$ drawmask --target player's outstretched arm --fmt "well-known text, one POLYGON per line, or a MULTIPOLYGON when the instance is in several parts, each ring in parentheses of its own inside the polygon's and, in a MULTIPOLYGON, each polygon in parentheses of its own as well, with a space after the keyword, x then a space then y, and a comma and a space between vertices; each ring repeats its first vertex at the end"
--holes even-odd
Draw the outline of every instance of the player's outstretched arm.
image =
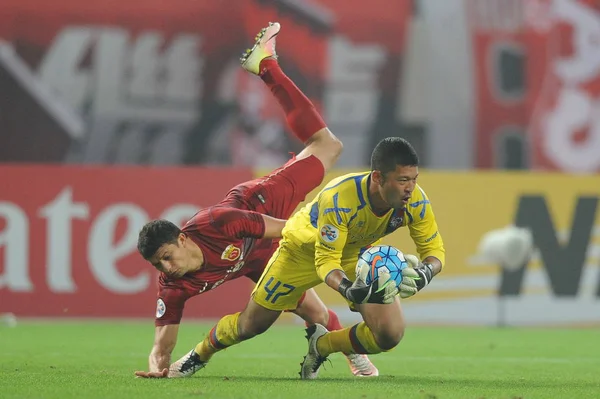
POLYGON ((152 350, 149 356, 149 371, 136 371, 135 374, 137 377, 148 378, 164 378, 168 377, 168 370, 170 365, 172 352, 176 344, 178 334, 179 324, 170 324, 172 325, 157 326, 155 330, 155 338, 152 350))
POLYGON ((264 233, 262 238, 270 239, 277 238, 282 238, 282 231, 286 224, 287 220, 279 219, 263 214, 262 217, 264 221, 265 225, 264 233))
POLYGON ((152 350, 149 357, 149 367, 150 371, 160 371, 166 368, 168 368, 171 362, 171 354, 177 342, 179 324, 171 324, 169 325, 159 326, 155 327, 155 338, 152 350))
POLYGON ((417 208, 410 208, 411 216, 413 222, 408 225, 410 234, 416 246, 418 252, 422 260, 413 255, 407 255, 407 261, 411 267, 403 270, 403 281, 400 287, 400 296, 403 298, 408 298, 424 288, 429 284, 434 276, 441 272, 445 259, 445 251, 442 238, 437 225, 430 201, 423 190, 417 186, 416 197, 417 208))
POLYGON ((230 237, 241 238, 265 238, 269 239, 281 237, 286 220, 274 218, 257 212, 225 207, 216 207, 209 212, 212 219, 212 225, 223 234, 230 237))

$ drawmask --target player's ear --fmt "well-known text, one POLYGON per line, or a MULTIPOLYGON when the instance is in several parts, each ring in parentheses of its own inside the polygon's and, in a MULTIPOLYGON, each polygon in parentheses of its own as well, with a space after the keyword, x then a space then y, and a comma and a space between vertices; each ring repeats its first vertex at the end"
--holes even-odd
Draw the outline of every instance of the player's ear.
POLYGON ((373 170, 371 176, 372 180, 377 184, 381 186, 384 182, 384 177, 381 171, 375 170, 373 170))
POLYGON ((185 246, 186 240, 187 240, 187 236, 185 233, 181 232, 181 234, 180 232, 177 239, 178 243, 178 246, 185 246))

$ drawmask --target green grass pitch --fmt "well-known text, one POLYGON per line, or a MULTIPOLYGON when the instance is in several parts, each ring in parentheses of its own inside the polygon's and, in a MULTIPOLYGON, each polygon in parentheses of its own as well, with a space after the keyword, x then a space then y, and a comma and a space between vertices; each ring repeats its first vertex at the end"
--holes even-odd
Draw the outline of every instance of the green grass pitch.
MULTIPOLYGON (((23 322, 14 328, 0 326, 0 398, 249 398, 403 398, 600 398, 600 333, 594 329, 438 328, 409 328, 403 341, 394 351, 371 357, 382 375, 378 378, 362 379, 352 377, 342 355, 333 355, 316 381, 301 381, 298 376, 299 364, 306 349, 303 329, 297 325, 277 325, 262 336, 216 355, 206 369, 187 379, 167 380, 147 380, 133 378, 133 371, 147 368, 147 356, 153 340, 153 324, 149 322, 23 322)), ((178 345, 173 356, 174 361, 194 346, 209 329, 211 324, 182 324, 178 345)))

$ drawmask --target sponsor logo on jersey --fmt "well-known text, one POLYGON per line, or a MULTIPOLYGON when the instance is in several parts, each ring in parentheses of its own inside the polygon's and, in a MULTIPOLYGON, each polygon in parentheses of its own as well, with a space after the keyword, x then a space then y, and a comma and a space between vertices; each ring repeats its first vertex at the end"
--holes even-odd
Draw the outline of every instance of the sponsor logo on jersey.
POLYGON ((339 230, 335 227, 329 224, 325 224, 322 228, 320 232, 322 240, 323 240, 330 243, 336 241, 339 236, 339 230))
POLYGON ((212 289, 214 289, 226 281, 227 277, 228 276, 226 276, 215 282, 211 288, 212 289))
POLYGON ((199 293, 202 293, 208 290, 209 288, 209 283, 207 282, 202 282, 203 286, 199 288, 199 293))
POLYGON ((226 247, 221 256, 221 259, 230 261, 234 261, 238 259, 239 258, 241 254, 241 249, 231 244, 226 247))
POLYGON ((430 242, 437 237, 438 233, 438 231, 436 231, 433 235, 425 240, 426 243, 430 242))
POLYGON ((242 261, 237 262, 234 266, 235 267, 230 268, 229 273, 235 273, 242 269, 245 263, 246 262, 242 260, 242 261))
POLYGON ((320 242, 319 240, 318 245, 325 248, 329 250, 335 250, 335 248, 326 244, 321 241, 320 242))
POLYGON ((163 300, 159 298, 157 301, 156 316, 156 318, 160 318, 165 314, 166 310, 166 306, 163 300))

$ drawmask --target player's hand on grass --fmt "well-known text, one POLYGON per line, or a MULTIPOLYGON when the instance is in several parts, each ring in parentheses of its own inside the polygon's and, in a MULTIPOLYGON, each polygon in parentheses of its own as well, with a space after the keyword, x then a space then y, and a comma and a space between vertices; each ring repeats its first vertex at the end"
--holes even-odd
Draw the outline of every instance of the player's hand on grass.
POLYGON ((368 285, 365 282, 365 276, 357 276, 356 280, 353 283, 349 280, 344 278, 340 284, 339 290, 342 295, 351 302, 359 304, 369 303, 380 304, 389 304, 393 302, 395 297, 398 293, 398 288, 387 278, 380 272, 379 278, 368 285), (379 287, 379 282, 380 280, 389 282, 382 288, 379 287))
POLYGON ((169 368, 165 368, 161 371, 150 372, 142 371, 136 371, 135 374, 136 378, 168 378, 169 368))
POLYGON ((405 258, 410 266, 402 270, 402 282, 399 288, 401 298, 407 298, 412 296, 429 284, 433 277, 433 273, 432 266, 428 264, 423 264, 415 255, 405 254, 405 258))

